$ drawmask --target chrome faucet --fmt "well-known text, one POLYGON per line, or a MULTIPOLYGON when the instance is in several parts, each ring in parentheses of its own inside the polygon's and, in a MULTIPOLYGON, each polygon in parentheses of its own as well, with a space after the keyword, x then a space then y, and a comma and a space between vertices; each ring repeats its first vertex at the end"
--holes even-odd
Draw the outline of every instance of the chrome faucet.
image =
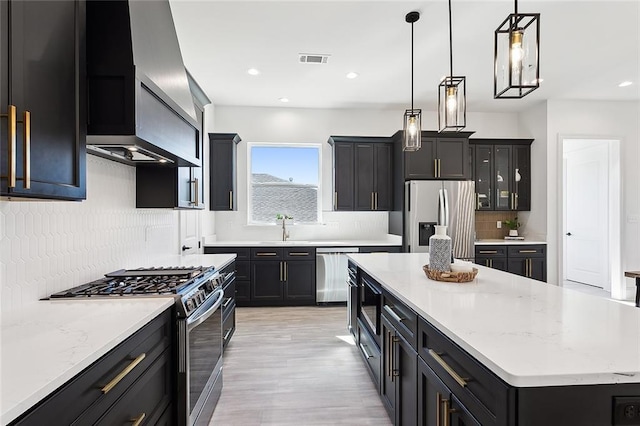
POLYGON ((286 216, 282 221, 282 241, 286 241, 289 237, 289 231, 287 231, 286 226, 286 216))

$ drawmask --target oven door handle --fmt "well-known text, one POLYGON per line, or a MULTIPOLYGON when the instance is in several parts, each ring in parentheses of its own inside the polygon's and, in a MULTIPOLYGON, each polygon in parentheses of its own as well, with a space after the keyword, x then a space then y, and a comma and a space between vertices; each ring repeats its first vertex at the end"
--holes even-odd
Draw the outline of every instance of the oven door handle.
POLYGON ((189 332, 193 329, 209 318, 216 310, 220 308, 224 299, 224 291, 221 287, 215 291, 213 296, 209 298, 201 308, 205 311, 196 316, 187 318, 187 329, 189 332))

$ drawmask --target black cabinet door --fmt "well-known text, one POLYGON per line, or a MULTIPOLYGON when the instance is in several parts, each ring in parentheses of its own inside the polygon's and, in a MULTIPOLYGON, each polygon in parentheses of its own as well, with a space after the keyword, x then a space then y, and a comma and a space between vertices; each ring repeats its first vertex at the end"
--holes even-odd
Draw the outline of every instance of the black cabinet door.
POLYGON ((431 368, 418 356, 417 367, 417 425, 422 426, 442 426, 444 422, 442 406, 445 400, 449 399, 450 391, 448 388, 439 378, 431 368))
POLYGON ((546 282, 546 258, 531 258, 529 267, 530 277, 537 280, 546 282))
POLYGON ((546 281, 546 259, 543 257, 521 258, 512 258, 510 257, 508 261, 508 272, 542 281, 546 281))
POLYGON ((355 145, 355 210, 363 210, 367 211, 374 210, 375 200, 375 186, 374 181, 375 165, 375 149, 373 144, 361 144, 359 143, 355 145))
POLYGON ((391 419, 395 419, 396 401, 396 377, 393 368, 395 364, 393 361, 393 349, 394 345, 393 340, 395 336, 395 330, 388 320, 383 316, 381 317, 382 333, 381 345, 382 353, 382 374, 380 386, 380 390, 381 398, 388 413, 391 419))
POLYGON ((447 424, 458 426, 482 426, 473 416, 459 400, 453 395, 451 395, 450 407, 448 415, 450 416, 449 420, 447 424))
POLYGON ((494 167, 495 197, 495 210, 513 210, 515 204, 511 178, 513 169, 512 158, 512 147, 509 145, 496 145, 494 151, 494 167))
POLYGON ((355 207, 354 179, 355 155, 355 144, 351 143, 334 143, 334 210, 349 211, 353 211, 355 207))
POLYGON ((392 339, 394 344, 392 348, 393 354, 393 374, 396 374, 396 394, 395 424, 405 426, 415 426, 417 417, 417 380, 418 376, 417 367, 417 353, 405 339, 397 331, 392 339))
POLYGON ((0 1, 1 67, 0 112, 7 114, 9 104, 16 107, 15 140, 15 164, 10 173, 8 162, 8 117, 0 119, 1 151, 0 156, 1 194, 8 196, 75 200, 86 199, 86 94, 85 1, 0 1), (12 175, 16 176, 15 187, 8 177, 12 175), (25 112, 30 113, 30 120, 25 119, 25 112), (30 181, 30 189, 26 186, 25 181, 30 181), (30 138, 25 138, 25 129, 30 138))
POLYGON ((436 156, 438 160, 438 167, 437 174, 438 178, 447 179, 465 179, 469 176, 468 165, 468 138, 437 138, 436 156))
POLYGON ((513 146, 513 170, 512 175, 514 192, 515 194, 515 210, 524 211, 529 211, 531 207, 531 173, 530 166, 531 162, 530 153, 530 146, 513 146))
POLYGON ((436 137, 425 137, 423 136, 421 140, 421 148, 417 151, 405 151, 404 154, 404 175, 405 180, 432 179, 437 178, 436 171, 436 137))
POLYGON ((231 134, 209 133, 209 142, 210 198, 210 210, 215 211, 233 211, 237 209, 236 172, 235 166, 236 162, 236 146, 240 141, 238 134, 231 134))
POLYGON ((374 206, 375 210, 386 211, 391 210, 393 199, 392 171, 393 151, 393 144, 375 144, 375 166, 374 171, 375 183, 374 206))
POLYGON ((283 300, 284 292, 284 262, 278 260, 274 261, 254 261, 251 262, 251 298, 252 302, 277 302, 283 300))
POLYGON ((237 306, 249 306, 251 301, 251 281, 247 280, 236 280, 236 289, 235 298, 237 306))
POLYGON ((475 256, 475 263, 484 266, 504 271, 508 271, 507 261, 507 257, 493 257, 475 256))
POLYGON ((306 260, 302 261, 286 261, 284 266, 285 270, 286 289, 284 297, 286 301, 308 302, 315 303, 316 295, 316 275, 315 260, 306 260))
POLYGON ((476 145, 474 153, 474 165, 473 163, 476 198, 476 210, 494 210, 494 183, 492 166, 494 162, 493 153, 493 146, 489 145, 476 145))

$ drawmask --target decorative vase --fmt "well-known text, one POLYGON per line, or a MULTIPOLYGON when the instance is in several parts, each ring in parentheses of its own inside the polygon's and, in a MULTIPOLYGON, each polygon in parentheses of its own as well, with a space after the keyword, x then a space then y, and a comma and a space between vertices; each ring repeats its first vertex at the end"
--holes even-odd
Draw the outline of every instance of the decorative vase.
POLYGON ((435 234, 429 238, 429 268, 438 271, 446 272, 450 271, 451 259, 451 238, 446 233, 447 226, 435 225, 435 234))
POLYGON ((518 236, 518 230, 516 229, 512 229, 510 230, 509 231, 509 236, 516 237, 518 236))

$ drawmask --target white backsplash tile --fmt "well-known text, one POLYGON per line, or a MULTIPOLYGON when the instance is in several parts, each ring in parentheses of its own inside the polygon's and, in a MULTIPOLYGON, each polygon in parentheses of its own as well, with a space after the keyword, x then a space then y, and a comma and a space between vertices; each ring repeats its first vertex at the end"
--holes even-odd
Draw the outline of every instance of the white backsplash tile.
POLYGON ((151 262, 156 258, 176 253, 178 245, 178 211, 162 209, 135 209, 135 168, 89 155, 87 159, 87 200, 82 202, 34 201, 0 201, 0 307, 4 313, 59 291, 99 278, 104 274, 138 262, 151 262))

